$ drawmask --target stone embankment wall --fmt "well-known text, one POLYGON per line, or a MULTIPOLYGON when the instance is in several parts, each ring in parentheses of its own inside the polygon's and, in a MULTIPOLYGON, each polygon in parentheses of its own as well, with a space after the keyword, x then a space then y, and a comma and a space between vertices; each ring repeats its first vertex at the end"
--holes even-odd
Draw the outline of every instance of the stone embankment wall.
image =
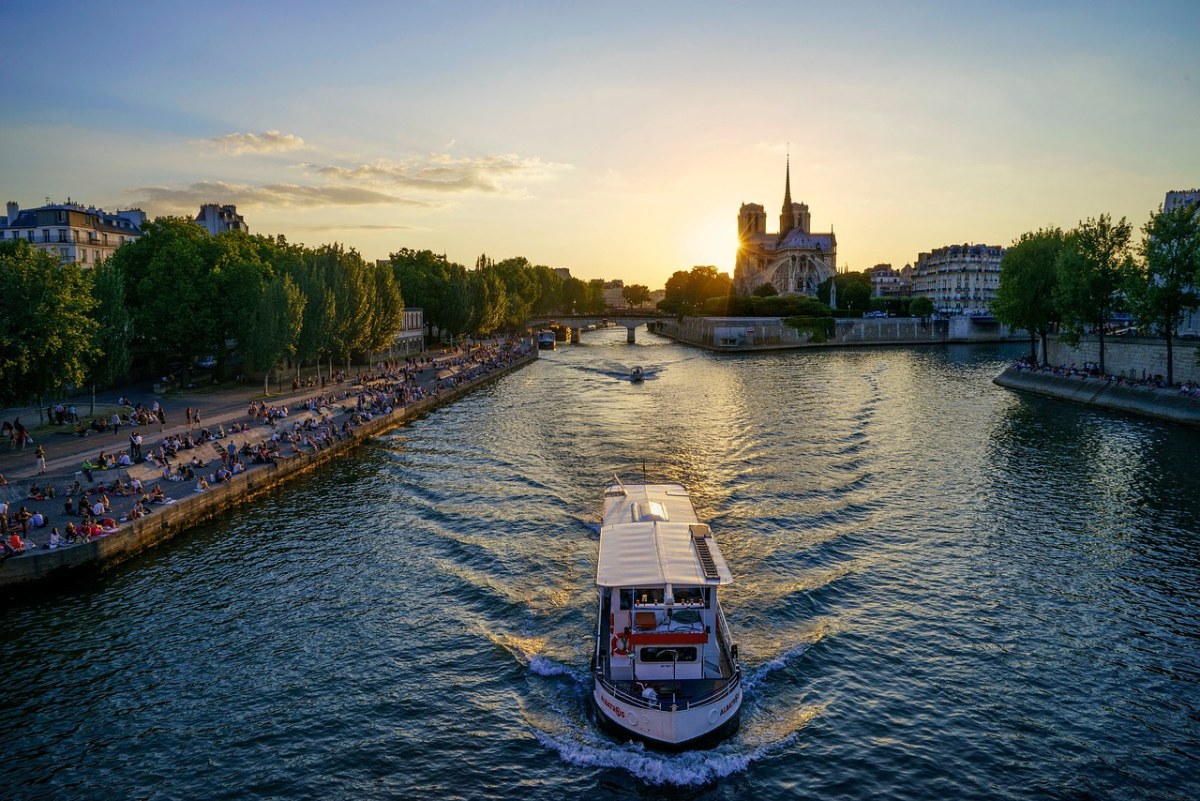
POLYGON ((0 591, 14 591, 33 585, 62 587, 85 568, 101 569, 120 562, 173 537, 189 527, 209 519, 301 473, 345 454, 372 436, 379 435, 439 406, 449 403, 537 359, 537 351, 492 373, 453 388, 443 390, 437 398, 430 397, 372 419, 353 429, 353 436, 336 442, 324 450, 285 457, 275 465, 255 466, 207 492, 194 494, 170 504, 156 506, 153 515, 123 525, 116 533, 90 542, 53 550, 40 550, 31 555, 7 560, 0 571, 0 591))
POLYGON ((834 335, 825 342, 811 342, 811 333, 793 328, 778 318, 740 318, 686 317, 681 321, 668 318, 650 324, 651 330, 681 342, 716 351, 735 352, 813 347, 939 344, 958 342, 982 342, 1019 341, 1022 336, 1011 334, 1004 326, 994 323, 982 323, 965 317, 924 321, 918 318, 870 318, 837 320, 834 335))
POLYGON ((995 383, 1007 388, 1029 392, 1104 408, 1152 417, 1193 426, 1200 426, 1200 399, 1182 396, 1177 391, 1114 383, 1104 378, 1056 375, 1052 373, 1035 370, 1023 370, 1010 367, 994 379, 995 383))
MULTIPOLYGON (((1166 343, 1160 338, 1122 337, 1105 337, 1105 369, 1108 374, 1141 380, 1143 374, 1167 376, 1166 343)), ((1099 362, 1099 337, 1089 335, 1081 338, 1079 348, 1072 348, 1057 337, 1049 337, 1047 363, 1054 366, 1075 364, 1080 367, 1086 362, 1099 362)), ((1200 350, 1196 340, 1175 341, 1173 349, 1174 381, 1180 383, 1189 381, 1200 382, 1200 365, 1197 361, 1200 350)))

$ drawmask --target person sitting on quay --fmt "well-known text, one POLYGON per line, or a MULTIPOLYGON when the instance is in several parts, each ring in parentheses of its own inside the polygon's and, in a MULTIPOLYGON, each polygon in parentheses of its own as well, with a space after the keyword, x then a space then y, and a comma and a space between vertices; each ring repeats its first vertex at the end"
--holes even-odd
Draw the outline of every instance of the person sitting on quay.
POLYGON ((51 532, 47 547, 50 549, 55 549, 60 547, 64 547, 67 543, 60 534, 59 529, 55 526, 51 532))
POLYGON ((209 483, 202 475, 198 480, 195 487, 195 492, 205 492, 211 488, 209 483))
POLYGON ((37 483, 33 483, 30 487, 26 498, 30 500, 43 501, 46 499, 43 490, 37 483))
POLYGON ((94 504, 91 507, 90 511, 92 516, 99 517, 103 515, 106 510, 104 505, 101 500, 96 500, 94 504))
POLYGON ((69 494, 64 502, 63 513, 68 516, 73 516, 76 514, 75 503, 75 498, 69 494))
POLYGON ((68 543, 74 543, 80 540, 81 536, 79 531, 74 522, 70 521, 65 525, 65 538, 68 543))
POLYGON ((13 531, 6 542, 7 546, 12 549, 12 551, 19 554, 24 552, 26 548, 26 544, 18 533, 13 531))
POLYGON ((28 532, 32 515, 25 506, 22 506, 14 517, 13 524, 20 527, 23 534, 28 535, 28 532))
POLYGON ((160 485, 155 485, 151 493, 151 503, 163 503, 167 500, 163 489, 160 485))
POLYGON ((44 515, 39 510, 34 510, 30 516, 29 527, 34 529, 46 527, 47 521, 44 515))

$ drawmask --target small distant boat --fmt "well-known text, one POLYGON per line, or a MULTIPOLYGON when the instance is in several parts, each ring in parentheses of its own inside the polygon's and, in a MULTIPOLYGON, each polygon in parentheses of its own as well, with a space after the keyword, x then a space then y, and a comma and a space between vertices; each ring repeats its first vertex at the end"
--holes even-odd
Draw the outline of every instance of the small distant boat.
POLYGON ((608 727, 657 747, 674 750, 711 744, 737 730, 742 702, 742 674, 735 645, 717 596, 718 588, 734 580, 708 525, 698 520, 686 488, 679 484, 625 484, 617 477, 605 490, 596 582, 600 595, 593 661, 593 701, 599 720, 608 727))
POLYGON ((636 383, 642 382, 644 379, 643 369, 639 366, 634 366, 632 369, 630 378, 631 382, 636 383))
POLYGON ((538 348, 542 350, 556 350, 556 333, 552 330, 543 330, 537 332, 536 338, 538 348))

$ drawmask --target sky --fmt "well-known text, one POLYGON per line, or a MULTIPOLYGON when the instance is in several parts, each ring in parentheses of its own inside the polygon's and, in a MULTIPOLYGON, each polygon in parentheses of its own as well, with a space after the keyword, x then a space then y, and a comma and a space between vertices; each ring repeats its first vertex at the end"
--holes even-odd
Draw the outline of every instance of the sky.
POLYGON ((739 204, 760 203, 775 231, 790 153, 792 200, 809 204, 813 231, 837 233, 839 270, 912 263, 919 252, 959 243, 1009 244, 1023 232, 1111 213, 1141 227, 1170 191, 1200 186, 1200 2, 1174 2, 645 2, 258 2, 223 6, 169 1, 103 6, 69 0, 55 3, 5 3, 0 11, 0 69, 5 79, 0 117, 0 194, 26 208, 70 200, 111 210, 139 206, 151 216, 197 213, 202 202, 235 203, 252 231, 314 246, 338 241, 375 260, 403 248, 432 250, 471 267, 480 254, 569 268, 575 277, 616 279, 660 289, 673 272, 707 264, 733 273, 739 204))

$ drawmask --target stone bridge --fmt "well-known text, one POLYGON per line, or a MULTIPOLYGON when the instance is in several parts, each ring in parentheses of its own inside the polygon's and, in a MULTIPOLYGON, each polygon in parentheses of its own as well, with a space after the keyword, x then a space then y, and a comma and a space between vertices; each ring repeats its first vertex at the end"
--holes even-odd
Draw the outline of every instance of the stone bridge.
POLYGON ((627 328, 627 342, 631 344, 636 342, 636 329, 644 325, 651 329, 655 321, 662 318, 661 313, 643 315, 614 313, 610 315, 565 315, 548 318, 531 319, 527 323, 528 328, 534 330, 544 329, 556 323, 570 329, 569 339, 574 344, 579 344, 584 329, 594 329, 618 326, 627 328))

